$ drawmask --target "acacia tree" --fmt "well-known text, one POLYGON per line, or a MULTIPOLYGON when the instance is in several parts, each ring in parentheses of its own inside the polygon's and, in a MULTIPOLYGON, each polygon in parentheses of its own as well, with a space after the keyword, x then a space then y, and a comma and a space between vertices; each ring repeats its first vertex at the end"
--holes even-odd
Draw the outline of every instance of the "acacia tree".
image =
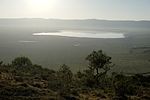
POLYGON ((86 57, 86 59, 89 63, 89 68, 92 72, 93 70, 93 73, 96 79, 98 85, 99 81, 99 77, 103 75, 106 75, 108 71, 109 71, 112 66, 111 64, 112 62, 111 61, 111 57, 107 56, 105 53, 104 54, 102 50, 98 50, 100 51, 94 51, 86 57))

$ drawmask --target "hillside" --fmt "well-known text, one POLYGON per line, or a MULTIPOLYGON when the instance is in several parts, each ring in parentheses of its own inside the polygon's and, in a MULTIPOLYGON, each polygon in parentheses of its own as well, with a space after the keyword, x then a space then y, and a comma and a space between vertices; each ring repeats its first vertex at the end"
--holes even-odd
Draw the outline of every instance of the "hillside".
MULTIPOLYGON (((92 71, 90 67, 85 70, 82 72, 73 73, 67 65, 62 65, 58 71, 54 70, 43 68, 40 66, 32 63, 29 58, 23 57, 18 57, 13 60, 12 63, 8 64, 3 64, 3 62, 0 63, 0 99, 3 100, 86 100, 140 100, 149 100, 150 98, 150 76, 148 73, 138 74, 116 73, 114 72, 110 75, 107 74, 107 71, 112 70, 107 68, 105 69, 104 67, 104 72, 99 72, 101 73, 97 74, 92 73, 92 71), (96 77, 100 77, 98 79, 98 81, 96 77)), ((89 55, 87 57, 87 61, 91 56, 94 52, 89 55)))

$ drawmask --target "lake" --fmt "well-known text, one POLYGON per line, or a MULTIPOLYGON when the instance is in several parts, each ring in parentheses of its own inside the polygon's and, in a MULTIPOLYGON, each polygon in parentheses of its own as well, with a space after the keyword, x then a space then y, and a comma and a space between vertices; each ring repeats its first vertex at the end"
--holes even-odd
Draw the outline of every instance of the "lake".
POLYGON ((81 32, 67 31, 60 31, 58 32, 41 33, 33 33, 33 36, 56 36, 69 37, 84 38, 125 38, 124 34, 122 33, 114 33, 110 32, 106 33, 95 33, 85 32, 81 32))

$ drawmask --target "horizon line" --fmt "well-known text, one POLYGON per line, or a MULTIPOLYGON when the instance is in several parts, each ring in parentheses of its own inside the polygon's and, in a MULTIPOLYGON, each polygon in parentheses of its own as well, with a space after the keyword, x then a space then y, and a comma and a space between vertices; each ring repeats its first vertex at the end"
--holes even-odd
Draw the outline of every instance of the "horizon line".
POLYGON ((106 21, 150 21, 150 19, 141 19, 137 20, 129 19, 107 19, 93 18, 75 18, 77 19, 70 18, 66 19, 68 18, 42 18, 38 17, 40 18, 33 17, 29 18, 31 17, 17 17, 19 18, 15 17, 11 17, 13 18, 0 18, 1 19, 38 19, 51 20, 71 20, 69 21, 74 20, 93 20, 106 21))

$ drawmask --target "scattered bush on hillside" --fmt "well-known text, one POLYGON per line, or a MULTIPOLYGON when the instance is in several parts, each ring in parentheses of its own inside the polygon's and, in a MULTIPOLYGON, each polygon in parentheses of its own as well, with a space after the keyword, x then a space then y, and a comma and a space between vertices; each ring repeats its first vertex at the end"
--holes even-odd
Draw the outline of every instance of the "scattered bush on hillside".
POLYGON ((62 97, 64 99, 71 98, 75 99, 79 98, 83 95, 86 95, 87 97, 94 96, 105 99, 110 98, 108 99, 121 100, 127 100, 128 97, 133 96, 141 96, 138 98, 149 98, 150 90, 150 76, 144 76, 140 74, 132 75, 125 75, 122 73, 112 73, 112 75, 107 75, 108 72, 111 68, 113 66, 111 62, 111 57, 108 56, 101 50, 97 51, 94 51, 86 57, 86 61, 87 60, 89 65, 88 65, 87 69, 78 72, 74 74, 67 65, 63 64, 58 71, 53 70, 45 68, 43 68, 39 65, 33 64, 32 63, 30 59, 26 57, 18 57, 13 60, 11 64, 7 64, 7 65, 0 62, 0 78, 3 77, 3 80, 0 80, 0 100, 2 95, 3 97, 20 96, 31 97, 38 96, 42 96, 44 95, 49 96, 50 94, 51 93, 57 97, 58 96, 62 97), (4 78, 8 75, 12 77, 10 78, 4 78))

